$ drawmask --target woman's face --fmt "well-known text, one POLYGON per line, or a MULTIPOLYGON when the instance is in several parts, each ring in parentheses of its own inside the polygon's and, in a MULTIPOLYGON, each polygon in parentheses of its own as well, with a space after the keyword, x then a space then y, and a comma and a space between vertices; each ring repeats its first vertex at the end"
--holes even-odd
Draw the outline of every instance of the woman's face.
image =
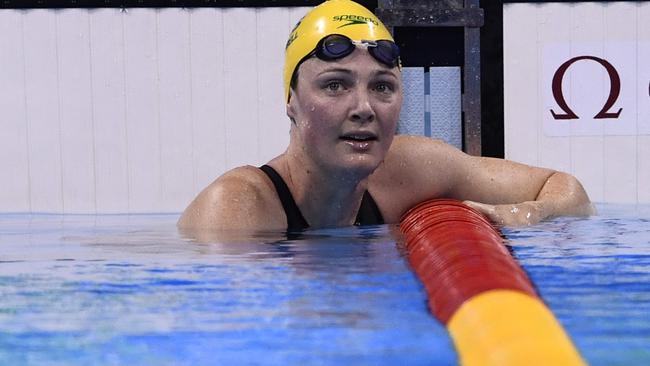
POLYGON ((393 139, 402 101, 402 91, 401 76, 397 67, 390 69, 377 61, 365 50, 358 47, 353 53, 339 60, 326 62, 314 57, 307 60, 300 65, 296 87, 287 106, 287 113, 295 122, 292 140, 297 137, 298 146, 314 163, 331 171, 343 170, 349 173, 368 175, 374 171, 384 158, 393 139))

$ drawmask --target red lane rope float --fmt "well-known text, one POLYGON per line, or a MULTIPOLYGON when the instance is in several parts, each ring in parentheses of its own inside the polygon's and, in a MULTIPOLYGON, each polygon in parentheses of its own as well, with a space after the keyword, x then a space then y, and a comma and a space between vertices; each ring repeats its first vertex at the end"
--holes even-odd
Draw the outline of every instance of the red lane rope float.
POLYGON ((414 207, 403 215, 400 225, 404 238, 410 264, 424 285, 428 295, 428 304, 431 311, 448 329, 457 349, 462 365, 496 365, 500 366, 517 365, 584 365, 584 362, 561 326, 539 297, 527 276, 502 243, 501 235, 483 215, 456 200, 439 199, 424 202, 414 207))

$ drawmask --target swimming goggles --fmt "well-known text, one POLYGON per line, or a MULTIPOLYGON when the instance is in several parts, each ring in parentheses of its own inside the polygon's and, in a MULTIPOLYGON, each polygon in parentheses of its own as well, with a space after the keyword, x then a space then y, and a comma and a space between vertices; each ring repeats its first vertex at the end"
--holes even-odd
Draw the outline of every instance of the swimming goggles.
POLYGON ((381 40, 371 41, 367 40, 355 41, 343 35, 337 34, 333 34, 325 37, 319 41, 315 49, 304 58, 306 59, 314 55, 320 59, 326 61, 330 61, 342 58, 347 56, 355 50, 356 46, 360 46, 367 49, 370 54, 379 62, 391 68, 399 65, 399 48, 394 42, 387 40, 381 40))

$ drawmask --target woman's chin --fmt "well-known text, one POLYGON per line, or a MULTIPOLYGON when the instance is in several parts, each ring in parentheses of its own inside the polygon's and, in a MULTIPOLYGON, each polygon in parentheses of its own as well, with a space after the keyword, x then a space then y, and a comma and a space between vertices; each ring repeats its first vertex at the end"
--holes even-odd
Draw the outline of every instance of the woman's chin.
POLYGON ((356 154, 352 156, 347 156, 341 163, 338 167, 343 173, 350 174, 361 177, 365 177, 371 174, 378 167, 381 162, 379 158, 373 155, 369 154, 362 154, 358 155, 356 154))

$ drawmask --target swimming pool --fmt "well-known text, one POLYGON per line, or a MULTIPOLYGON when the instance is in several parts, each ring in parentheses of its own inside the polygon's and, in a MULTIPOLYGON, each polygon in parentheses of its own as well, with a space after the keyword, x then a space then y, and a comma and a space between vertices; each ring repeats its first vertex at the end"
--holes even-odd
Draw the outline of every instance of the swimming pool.
MULTIPOLYGON (((335 365, 455 365, 458 359, 446 330, 427 312, 424 292, 398 249, 394 233, 389 226, 312 231, 290 240, 270 240, 268 234, 235 244, 197 243, 176 232, 176 215, 16 215, 0 214, 0 364, 132 364, 181 365, 211 364, 264 365, 288 364, 335 365)), ((584 357, 592 365, 650 364, 650 207, 600 205, 600 216, 587 219, 561 218, 527 228, 503 230, 515 254, 584 357)))
POLYGON ((567 331, 582 354, 591 365, 650 365, 650 206, 599 205, 599 216, 586 219, 564 218, 542 223, 533 227, 515 230, 511 229, 503 230, 517 258, 532 280, 543 298, 567 331))

